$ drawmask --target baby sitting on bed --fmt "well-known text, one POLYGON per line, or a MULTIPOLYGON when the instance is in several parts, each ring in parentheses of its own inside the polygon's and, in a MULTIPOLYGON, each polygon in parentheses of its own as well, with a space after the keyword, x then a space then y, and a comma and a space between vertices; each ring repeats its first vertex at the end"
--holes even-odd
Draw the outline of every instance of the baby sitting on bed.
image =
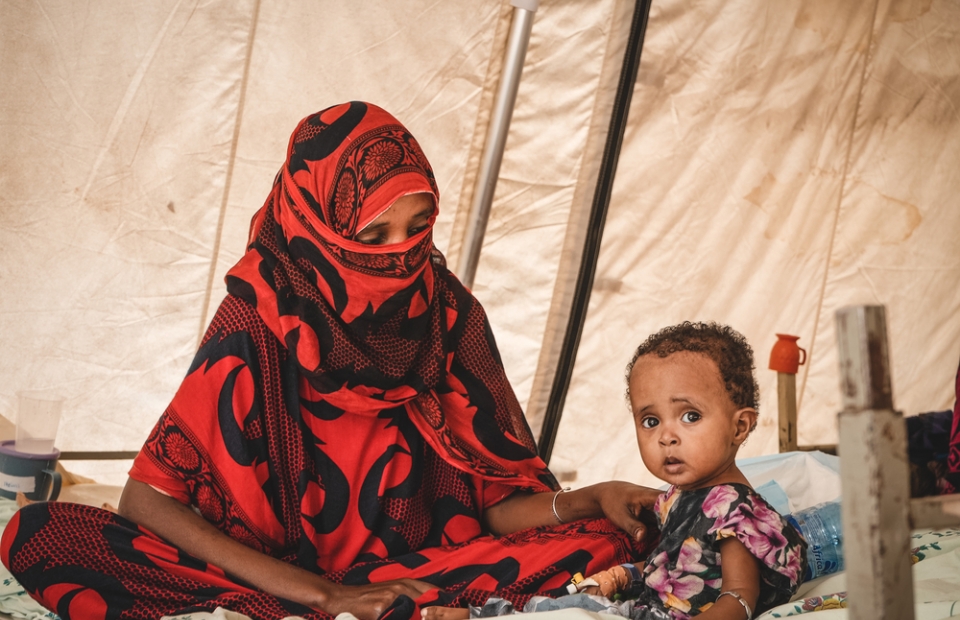
MULTIPOLYGON (((600 610, 599 599, 586 594, 626 600, 603 608, 637 620, 690 618, 750 620, 756 614, 788 601, 796 591, 806 567, 806 544, 800 535, 754 490, 734 462, 739 448, 756 425, 758 389, 753 373, 753 351, 742 335, 725 325, 686 323, 661 330, 641 344, 627 370, 627 394, 635 423, 641 457, 648 470, 671 485, 653 507, 662 530, 660 542, 643 564, 614 566, 574 585, 580 593, 555 599, 535 598, 526 605, 524 611, 543 611, 572 607, 600 610)), ((493 598, 485 606, 471 609, 473 616, 501 615, 510 604, 493 598)), ((466 610, 427 608, 424 617, 447 620, 465 616, 466 610)))

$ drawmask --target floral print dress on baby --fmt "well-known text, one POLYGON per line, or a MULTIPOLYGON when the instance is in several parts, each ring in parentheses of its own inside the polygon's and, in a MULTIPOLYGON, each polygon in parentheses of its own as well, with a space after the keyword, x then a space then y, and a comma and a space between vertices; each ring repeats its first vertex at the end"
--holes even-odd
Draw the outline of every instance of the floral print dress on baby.
POLYGON ((720 545, 727 538, 736 537, 758 561, 760 569, 760 592, 755 611, 756 615, 788 601, 798 588, 806 565, 806 543, 797 531, 760 496, 746 485, 734 483, 683 492, 671 486, 658 500, 654 507, 661 527, 660 543, 649 556, 643 571, 644 582, 631 614, 632 618, 663 617, 663 611, 671 619, 687 619, 709 609, 721 593, 721 568, 720 545))

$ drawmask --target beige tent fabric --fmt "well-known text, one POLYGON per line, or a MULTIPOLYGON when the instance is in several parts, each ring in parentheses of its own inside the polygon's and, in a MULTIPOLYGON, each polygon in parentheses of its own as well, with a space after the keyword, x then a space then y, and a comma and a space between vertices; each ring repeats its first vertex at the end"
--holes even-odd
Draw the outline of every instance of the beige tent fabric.
POLYGON ((342 101, 370 100, 393 112, 417 137, 435 169, 441 196, 441 209, 435 241, 443 249, 448 247, 465 174, 483 94, 495 90, 497 74, 489 65, 500 66, 505 35, 497 39, 498 30, 505 33, 510 5, 494 0, 473 3, 445 2, 386 3, 369 0, 363 3, 279 1, 262 3, 246 88, 247 92, 221 240, 211 285, 212 295, 202 323, 206 324, 224 295, 223 275, 243 255, 250 218, 266 197, 284 156, 290 132, 301 118, 314 111, 342 101))
MULTIPOLYGON (((879 2, 870 50, 871 62, 866 66, 838 220, 814 349, 832 349, 835 336, 827 309, 860 300, 887 305, 893 365, 893 385, 896 404, 908 414, 953 406, 953 381, 960 352, 960 168, 960 2, 879 2)), ((826 382, 816 357, 807 382, 803 408, 839 408, 839 391, 826 382)))
MULTIPOLYGON (((0 71, 5 77, 0 102, 6 159, 0 171, 0 280, 5 288, 0 300, 0 414, 13 419, 18 389, 46 389, 67 399, 57 444, 62 450, 136 450, 168 403, 191 360, 201 331, 224 293, 222 276, 243 250, 250 216, 260 207, 281 164, 288 135, 300 118, 325 106, 352 99, 370 99, 390 109, 417 134, 436 169, 443 201, 437 243, 447 245, 482 97, 491 63, 499 64, 503 53, 494 39, 510 9, 504 2, 307 2, 272 0, 197 3, 184 0, 128 3, 59 1, 41 3, 18 1, 0 3, 0 71)), ((122 484, 129 462, 93 462, 70 467, 104 481, 122 484)))
POLYGON ((920 1, 866 3, 792 2, 769 3, 740 0, 691 4, 678 1, 654 3, 590 309, 552 465, 561 472, 576 472, 579 485, 613 477, 654 483, 637 455, 633 426, 623 400, 623 369, 636 345, 652 331, 683 320, 718 320, 741 330, 754 345, 763 397, 760 426, 741 453, 742 457, 776 452, 776 378, 767 366, 776 331, 798 335, 812 358, 798 376, 800 444, 835 442, 839 396, 832 313, 842 305, 866 303, 887 305, 894 370, 895 403, 908 413, 949 408, 953 403, 953 379, 960 356, 960 261, 957 163, 960 145, 960 3, 920 1))
POLYGON ((595 83, 589 83, 594 93, 584 92, 581 96, 593 99, 593 107, 581 153, 581 161, 568 213, 561 250, 556 262, 557 269, 536 366, 527 404, 526 415, 530 425, 541 436, 546 409, 559 364, 566 330, 568 325, 594 198, 598 185, 603 155, 608 137, 610 120, 612 116, 636 3, 628 0, 616 0, 605 15, 605 49, 597 57, 602 59, 600 70, 595 83))
POLYGON ((142 442, 151 422, 166 405, 193 353, 236 117, 237 89, 242 73, 253 2, 219 2, 197 5, 180 0, 136 3, 64 2, 5 2, 0 7, 3 87, 0 91, 0 121, 3 125, 4 164, 0 170, 0 282, 0 332, 2 336, 0 411, 11 418, 17 389, 47 389, 67 400, 57 445, 63 449, 129 449, 142 442))
MULTIPOLYGON (((0 172, 0 413, 11 418, 19 389, 48 388, 68 399, 57 445, 65 450, 136 450, 176 389, 205 326, 224 293, 222 276, 243 251, 249 219, 265 198, 295 122, 316 109, 348 99, 371 99, 397 114, 419 138, 436 169, 442 197, 436 242, 455 261, 512 9, 507 0, 409 2, 268 0, 44 1, 0 2, 0 117, 5 155, 0 172)), ((655 0, 584 336, 552 464, 580 484, 614 477, 651 482, 641 468, 624 402, 622 372, 632 349, 651 331, 684 319, 720 320, 736 326, 754 342, 764 397, 761 426, 745 454, 775 451, 775 378, 764 366, 776 331, 796 333, 812 356, 799 377, 802 443, 831 441, 838 404, 831 313, 844 303, 885 303, 889 309, 896 403, 908 412, 946 408, 960 350, 960 251, 957 244, 960 137, 960 4, 955 0, 875 0, 869 3, 743 0, 655 0)), ((491 318, 509 375, 537 430, 547 394, 593 182, 630 2, 626 0, 543 0, 536 17, 475 289, 491 318)), ((70 466, 103 482, 122 483, 127 463, 70 466)))
MULTIPOLYGON (((568 283, 571 268, 574 280, 584 231, 570 229, 585 225, 608 121, 610 102, 619 66, 628 24, 618 23, 629 16, 624 0, 600 0, 592 2, 543 2, 537 12, 499 180, 473 290, 488 311, 507 371, 522 404, 530 400, 531 391, 542 393, 555 351, 543 351, 545 334, 566 328, 556 315, 567 318, 555 299, 568 283)), ((540 425, 541 410, 528 417, 536 435, 540 425)), ((469 204, 461 202, 464 211, 469 204)))

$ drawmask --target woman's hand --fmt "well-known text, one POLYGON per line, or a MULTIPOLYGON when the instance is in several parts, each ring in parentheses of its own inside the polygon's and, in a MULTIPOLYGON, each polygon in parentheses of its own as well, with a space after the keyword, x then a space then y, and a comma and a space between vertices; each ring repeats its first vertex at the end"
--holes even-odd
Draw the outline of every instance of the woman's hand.
POLYGON ((656 490, 621 481, 611 481, 594 485, 585 489, 593 491, 597 502, 603 515, 639 542, 646 534, 648 526, 641 517, 644 510, 652 510, 654 503, 661 492, 656 490))
POLYGON ((329 585, 323 603, 323 611, 335 616, 343 612, 349 612, 361 620, 375 620, 400 596, 406 596, 415 600, 428 591, 436 587, 424 582, 412 579, 402 579, 361 586, 346 586, 334 584, 329 585))

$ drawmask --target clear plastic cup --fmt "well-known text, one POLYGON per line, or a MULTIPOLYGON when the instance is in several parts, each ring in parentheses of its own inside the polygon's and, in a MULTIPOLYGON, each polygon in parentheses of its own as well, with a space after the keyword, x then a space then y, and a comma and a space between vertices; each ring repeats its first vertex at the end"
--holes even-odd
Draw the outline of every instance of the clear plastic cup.
POLYGON ((29 392, 18 392, 18 411, 14 449, 22 453, 39 454, 48 454, 53 452, 62 410, 63 400, 43 393, 29 392))

